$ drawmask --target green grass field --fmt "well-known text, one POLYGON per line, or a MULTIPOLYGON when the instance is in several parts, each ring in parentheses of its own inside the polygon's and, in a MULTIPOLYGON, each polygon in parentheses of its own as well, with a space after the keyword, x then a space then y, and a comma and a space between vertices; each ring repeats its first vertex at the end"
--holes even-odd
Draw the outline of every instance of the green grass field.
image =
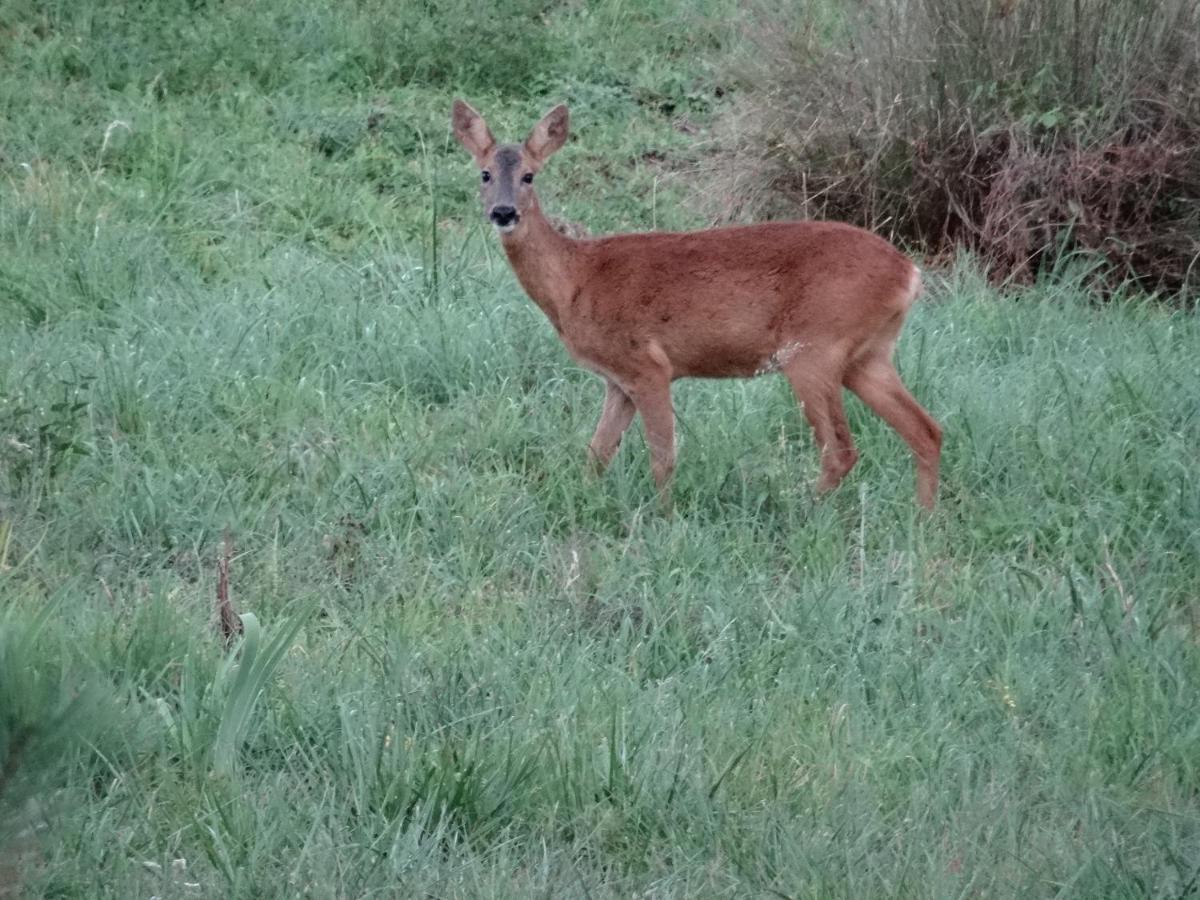
POLYGON ((506 135, 518 136, 555 100, 571 103, 577 139, 540 176, 545 206, 595 230, 700 225, 689 181, 721 103, 718 59, 739 49, 733 2, 550 4, 451 4, 437 16, 416 3, 42 3, 1 0, 0 205, 0 895, 39 897, 961 897, 1184 898, 1200 890, 1200 322, 1194 314, 1134 297, 1101 306, 1073 270, 1002 297, 966 262, 932 277, 897 353, 906 382, 946 429, 941 505, 931 517, 916 513, 908 448, 855 399, 847 404, 863 461, 832 497, 813 498, 818 453, 783 379, 677 385, 681 439, 674 518, 659 516, 639 428, 604 479, 584 478, 585 449, 604 389, 571 363, 542 314, 523 296, 473 200, 476 171, 448 134, 450 99, 465 95, 506 135), (227 653, 213 625, 218 561, 227 532, 234 605, 253 616, 241 655, 227 653))

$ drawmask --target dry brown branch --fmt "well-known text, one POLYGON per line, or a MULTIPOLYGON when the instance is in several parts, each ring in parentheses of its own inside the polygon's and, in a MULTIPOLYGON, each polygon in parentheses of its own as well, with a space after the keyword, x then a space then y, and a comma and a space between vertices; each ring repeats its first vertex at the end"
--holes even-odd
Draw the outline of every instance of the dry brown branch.
POLYGON ((219 630, 227 645, 243 631, 242 621, 234 608, 230 597, 229 578, 230 564, 234 554, 234 549, 231 534, 227 529, 224 535, 221 554, 217 563, 217 581, 216 602, 219 630))

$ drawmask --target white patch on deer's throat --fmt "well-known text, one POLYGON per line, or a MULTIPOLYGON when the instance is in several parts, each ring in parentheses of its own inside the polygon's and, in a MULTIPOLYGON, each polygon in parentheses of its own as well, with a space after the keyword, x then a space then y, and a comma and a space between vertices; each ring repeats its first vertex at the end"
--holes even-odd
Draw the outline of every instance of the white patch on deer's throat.
POLYGON ((756 376, 780 371, 807 346, 801 341, 793 341, 776 350, 767 357, 755 372, 756 376))

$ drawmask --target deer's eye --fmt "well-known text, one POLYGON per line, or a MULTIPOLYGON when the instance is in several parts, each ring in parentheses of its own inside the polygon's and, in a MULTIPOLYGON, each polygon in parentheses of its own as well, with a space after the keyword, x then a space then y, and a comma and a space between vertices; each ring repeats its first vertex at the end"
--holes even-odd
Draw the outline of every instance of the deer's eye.
POLYGON ((483 183, 488 183, 491 179, 491 173, 484 169, 481 173, 481 178, 483 183))
POLYGON ((522 176, 522 182, 526 184, 532 184, 534 177, 533 173, 527 173, 522 176))

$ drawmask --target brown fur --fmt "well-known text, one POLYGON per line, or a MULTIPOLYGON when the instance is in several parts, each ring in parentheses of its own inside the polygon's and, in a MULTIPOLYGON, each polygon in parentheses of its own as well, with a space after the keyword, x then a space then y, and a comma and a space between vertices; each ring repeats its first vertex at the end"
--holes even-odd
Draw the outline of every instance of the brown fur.
POLYGON ((567 138, 567 108, 558 106, 539 123, 523 145, 497 145, 481 117, 462 101, 455 101, 454 132, 489 177, 482 190, 486 215, 517 213, 516 224, 501 230, 503 247, 524 290, 547 315, 574 359, 606 380, 604 409, 589 450, 601 470, 611 460, 636 410, 643 416, 655 479, 665 501, 674 464, 674 419, 670 396, 670 382, 682 377, 749 377, 769 371, 783 371, 802 405, 822 451, 821 492, 834 488, 858 459, 842 406, 842 385, 853 390, 910 444, 917 461, 919 503, 932 508, 936 494, 942 430, 904 388, 890 359, 906 313, 920 292, 919 270, 887 241, 861 229, 837 222, 780 222, 685 233, 647 233, 574 240, 557 231, 542 212, 531 184, 524 183, 567 138))

